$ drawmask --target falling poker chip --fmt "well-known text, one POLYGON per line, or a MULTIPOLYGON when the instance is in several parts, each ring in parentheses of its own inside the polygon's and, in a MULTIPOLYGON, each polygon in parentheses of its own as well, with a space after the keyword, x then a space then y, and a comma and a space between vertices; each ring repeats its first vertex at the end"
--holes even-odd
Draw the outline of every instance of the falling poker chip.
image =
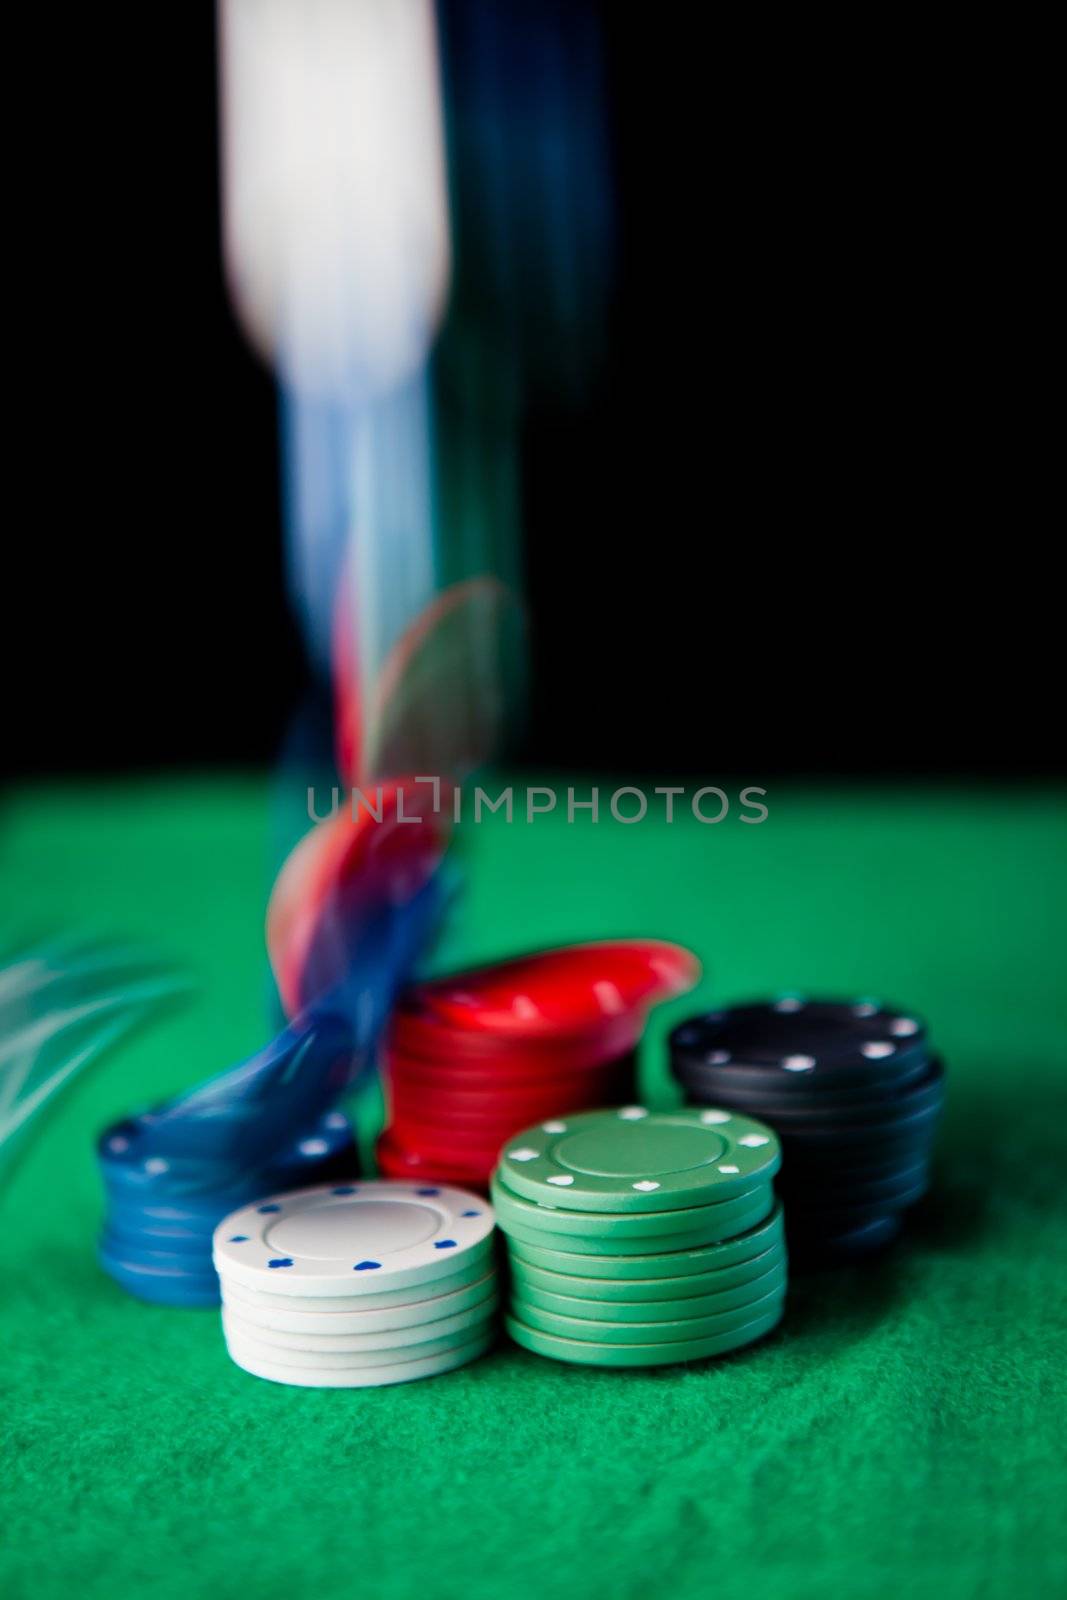
POLYGON ((253 1288, 294 1295, 335 1297, 431 1282, 454 1272, 465 1257, 486 1250, 494 1229, 493 1211, 481 1197, 444 1185, 367 1181, 339 1189, 324 1187, 271 1197, 232 1214, 215 1230, 213 1256, 220 1278, 253 1288))
POLYGON ((577 1211, 641 1213, 690 1210, 746 1193, 771 1179, 781 1163, 778 1141, 769 1129, 744 1115, 709 1109, 656 1114, 639 1105, 554 1119, 523 1131, 511 1141, 501 1156, 501 1179, 515 1193, 540 1203, 577 1211))

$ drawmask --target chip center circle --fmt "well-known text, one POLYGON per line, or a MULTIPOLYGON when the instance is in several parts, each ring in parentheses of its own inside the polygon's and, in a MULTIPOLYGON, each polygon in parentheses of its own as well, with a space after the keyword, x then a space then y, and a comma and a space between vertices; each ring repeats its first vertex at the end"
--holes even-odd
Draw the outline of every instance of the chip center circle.
POLYGON ((271 1225, 265 1235, 267 1246, 281 1255, 324 1261, 371 1256, 375 1258, 411 1248, 431 1238, 440 1229, 440 1216, 434 1209, 414 1201, 406 1202, 347 1199, 312 1207, 280 1218, 271 1225))
POLYGON ((574 1173, 597 1177, 638 1179, 681 1172, 711 1164, 721 1159, 727 1148, 725 1140, 711 1129, 678 1123, 621 1122, 577 1131, 561 1139, 553 1148, 553 1156, 559 1165, 574 1173))

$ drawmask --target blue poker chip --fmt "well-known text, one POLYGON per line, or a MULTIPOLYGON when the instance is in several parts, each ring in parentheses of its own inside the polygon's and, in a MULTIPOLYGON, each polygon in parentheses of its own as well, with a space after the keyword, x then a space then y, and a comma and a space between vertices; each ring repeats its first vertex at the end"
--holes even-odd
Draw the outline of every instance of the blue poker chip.
POLYGON ((116 1282, 142 1299, 175 1306, 215 1304, 218 1298, 217 1279, 210 1261, 213 1231, 221 1219, 261 1197, 319 1184, 351 1181, 359 1176, 358 1154, 348 1118, 336 1109, 321 1116, 306 1133, 288 1141, 272 1160, 260 1168, 230 1175, 224 1186, 213 1188, 200 1177, 194 1184, 189 1181, 190 1162, 173 1162, 144 1154, 152 1146, 153 1114, 129 1119, 108 1130, 99 1140, 107 1206, 99 1254, 102 1266, 116 1282))
POLYGON ((98 1256, 102 1267, 118 1286, 141 1299, 163 1305, 178 1307, 215 1307, 220 1299, 219 1281, 215 1272, 175 1271, 131 1261, 113 1254, 101 1246, 98 1256))
POLYGON ((123 1248, 165 1253, 180 1258, 202 1256, 205 1249, 210 1247, 212 1230, 206 1227, 198 1231, 181 1234, 127 1225, 121 1216, 112 1211, 107 1216, 102 1236, 114 1244, 120 1253, 123 1248))

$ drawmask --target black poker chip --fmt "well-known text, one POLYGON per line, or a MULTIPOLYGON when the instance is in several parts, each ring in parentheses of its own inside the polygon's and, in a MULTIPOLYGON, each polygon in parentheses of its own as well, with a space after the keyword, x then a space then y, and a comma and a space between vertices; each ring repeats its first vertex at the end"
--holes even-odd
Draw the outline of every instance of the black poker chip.
POLYGON ((884 1246, 897 1234, 900 1215, 927 1191, 930 1158, 945 1099, 945 1068, 931 1048, 925 1024, 914 1014, 866 1000, 836 1001, 786 998, 703 1014, 679 1025, 670 1036, 671 1071, 692 1103, 753 1116, 775 1128, 783 1147, 783 1166, 779 1181, 791 1244, 803 1258, 849 1260, 884 1246))
POLYGON ((780 1086, 772 1094, 754 1091, 738 1085, 727 1068, 719 1072, 698 1073, 689 1068, 675 1068, 676 1079, 702 1099, 719 1100, 722 1104, 747 1111, 773 1123, 779 1120, 796 1125, 807 1123, 837 1127, 895 1124, 938 1111, 944 1102, 944 1065, 937 1057, 927 1063, 922 1075, 905 1085, 873 1088, 865 1096, 853 1094, 846 1100, 820 1094, 815 1086, 791 1092, 780 1086))
POLYGON ((928 1055, 925 1025, 919 1018, 868 999, 840 1002, 786 996, 776 1000, 706 1013, 677 1026, 670 1036, 671 1055, 701 1066, 732 1066, 772 1076, 814 1078, 843 1087, 850 1083, 896 1078, 928 1055))
POLYGON ((878 1253, 894 1242, 901 1232, 902 1214, 896 1213, 853 1226, 842 1231, 826 1225, 816 1225, 801 1235, 793 1238, 791 1245, 791 1263, 812 1266, 845 1264, 878 1253))

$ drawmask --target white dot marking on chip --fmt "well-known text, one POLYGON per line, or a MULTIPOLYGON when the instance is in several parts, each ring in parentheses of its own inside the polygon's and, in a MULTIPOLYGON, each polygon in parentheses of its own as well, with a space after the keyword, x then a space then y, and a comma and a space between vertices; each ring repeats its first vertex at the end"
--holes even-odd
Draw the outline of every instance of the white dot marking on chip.
POLYGON ((738 1174, 740 1170, 738 1166, 729 1164, 724 1165, 720 1165, 718 1171, 723 1174, 738 1174))
POLYGON ((653 1192, 661 1187, 659 1182, 651 1180, 642 1180, 632 1184, 633 1190, 641 1192, 653 1192))
POLYGON ((716 1050, 709 1055, 709 1063, 714 1066, 721 1066, 729 1063, 732 1058, 730 1052, 723 1050, 716 1050))
POLYGON ((575 1182, 574 1177, 570 1175, 554 1175, 547 1178, 547 1183, 559 1186, 570 1186, 575 1182))
POLYGON ((123 1136, 115 1136, 108 1140, 108 1148, 115 1153, 121 1153, 128 1150, 130 1143, 129 1139, 123 1136))
POLYGON ((329 1148, 327 1141, 321 1138, 309 1138, 300 1142, 298 1147, 300 1154, 310 1157, 326 1154, 329 1148))
POLYGON ((629 1106, 621 1109, 618 1114, 620 1119, 625 1120, 641 1120, 649 1115, 647 1108, 639 1106, 629 1106))
POLYGON ((533 1160, 538 1158, 541 1153, 537 1150, 525 1147, 521 1147, 507 1153, 509 1158, 516 1161, 523 1162, 533 1160))
POLYGON ((896 1047, 890 1042, 884 1041, 871 1041, 861 1046, 861 1053, 866 1059, 877 1060, 882 1059, 893 1054, 896 1047))
POLYGON ((781 1063, 784 1070, 794 1072, 811 1071, 816 1067, 816 1058, 806 1055, 796 1055, 784 1058, 781 1063))
POLYGON ((912 1018, 900 1017, 894 1019, 890 1026, 890 1032, 899 1037, 907 1037, 916 1034, 920 1028, 918 1022, 912 1018))
POLYGON ((563 1121, 550 1121, 541 1124, 543 1131, 550 1133, 561 1133, 566 1131, 568 1125, 563 1121))
POLYGON ((603 1014, 610 1016, 620 1015, 625 1009, 625 1003, 617 985, 607 980, 599 980, 592 985, 594 995, 603 1014))
POLYGON ((758 1134, 750 1134, 741 1137, 737 1142, 742 1146, 752 1148, 759 1148, 769 1142, 769 1136, 758 1134))
POLYGON ((731 1115, 721 1110, 706 1110, 701 1113, 700 1120, 703 1124, 716 1125, 725 1123, 731 1121, 731 1115))
POLYGON ((160 1174, 169 1170, 169 1163, 166 1159, 159 1157, 154 1157, 146 1160, 144 1164, 144 1169, 146 1173, 153 1174, 160 1174))
POLYGON ((803 1008, 805 1002, 798 997, 794 997, 788 996, 776 1001, 773 1009, 782 1013, 792 1013, 798 1011, 803 1008))

